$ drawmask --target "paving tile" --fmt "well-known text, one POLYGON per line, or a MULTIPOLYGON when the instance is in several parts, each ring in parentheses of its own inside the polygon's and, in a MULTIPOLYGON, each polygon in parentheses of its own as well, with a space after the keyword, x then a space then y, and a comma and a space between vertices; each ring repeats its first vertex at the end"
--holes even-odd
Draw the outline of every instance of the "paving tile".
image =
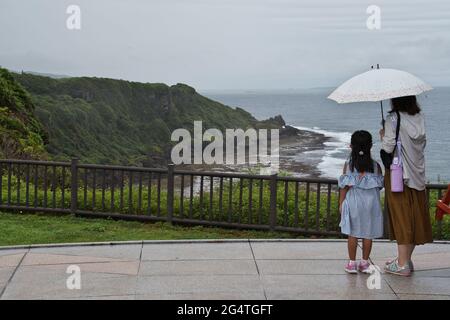
POLYGON ((135 299, 138 300, 265 300, 264 292, 260 291, 258 292, 250 292, 246 293, 236 292, 208 292, 190 293, 154 294, 150 294, 136 295, 135 299))
POLYGON ((397 294, 431 294, 450 295, 450 278, 446 277, 417 277, 414 275, 411 277, 402 277, 388 274, 383 277, 397 294))
POLYGON ((131 295, 111 295, 91 296, 81 296, 76 298, 72 298, 69 300, 135 300, 135 295, 133 294, 129 294, 131 295))
POLYGON ((347 244, 344 242, 320 242, 316 243, 306 242, 253 242, 251 243, 256 260, 257 259, 347 259, 347 244))
POLYGON ((347 260, 335 260, 325 261, 321 259, 319 260, 256 260, 261 274, 266 275, 298 275, 302 274, 307 275, 312 275, 319 274, 326 275, 328 274, 341 275, 345 274, 344 266, 347 260))
MULTIPOLYGON (((397 256, 397 246, 395 242, 374 242, 371 254, 371 258, 384 258, 388 259, 397 256)), ((450 244, 438 244, 432 243, 434 244, 428 244, 417 246, 414 251, 414 256, 423 254, 442 253, 450 253, 450 244)))
MULTIPOLYGON (((441 269, 450 268, 450 252, 446 252, 444 253, 418 254, 414 254, 412 258, 414 263, 415 270, 419 271, 424 270, 441 269)), ((385 263, 388 259, 384 258, 377 257, 372 259, 373 263, 378 265, 384 267, 385 263)))
POLYGON ((0 268, 0 293, 6 285, 8 281, 13 273, 15 269, 16 268, 10 267, 4 267, 0 268))
POLYGON ((339 291, 331 293, 315 292, 295 292, 277 291, 275 290, 267 292, 267 299, 272 300, 398 300, 398 298, 395 294, 371 292, 370 293, 352 292, 347 292, 339 291))
POLYGON ((137 244, 135 245, 113 245, 91 246, 62 247, 42 248, 34 248, 30 250, 30 253, 41 254, 69 255, 91 257, 119 259, 124 260, 139 260, 141 249, 142 244, 137 244))
POLYGON ((435 294, 431 295, 411 294, 398 294, 399 299, 402 300, 450 300, 450 295, 437 295, 435 294))
POLYGON ((73 264, 93 262, 92 263, 98 262, 121 261, 125 260, 111 258, 107 258, 88 256, 75 255, 59 254, 37 253, 32 252, 27 254, 27 255, 21 264, 28 266, 35 265, 41 265, 64 264, 73 264))
POLYGON ((178 261, 142 261, 139 274, 142 275, 257 275, 257 271, 254 260, 180 260, 178 261))
POLYGON ((27 254, 22 263, 23 266, 46 266, 63 265, 63 268, 67 268, 67 266, 72 264, 79 265, 83 273, 84 272, 90 272, 109 273, 122 274, 137 275, 139 264, 139 260, 126 260, 107 257, 96 257, 76 255, 55 254, 43 253, 36 253, 32 252, 27 254))
POLYGON ((450 268, 447 268, 443 269, 434 269, 430 270, 418 271, 416 270, 414 274, 413 273, 414 277, 443 277, 450 278, 450 268))
POLYGON ((428 253, 426 254, 433 253, 441 253, 450 252, 450 243, 443 244, 435 243, 431 243, 433 244, 428 244, 416 246, 415 251, 414 249, 414 254, 419 254, 428 253))
POLYGON ((450 251, 448 252, 424 254, 414 254, 412 258, 415 266, 416 270, 439 269, 444 268, 450 268, 450 251))
POLYGON ((29 250, 27 249, 2 249, 0 246, 0 257, 3 256, 19 254, 23 254, 27 252, 29 250))
POLYGON ((373 259, 383 258, 380 260, 387 260, 397 256, 397 247, 395 243, 396 242, 374 242, 372 248, 370 257, 373 259))
POLYGON ((25 266, 18 269, 3 295, 2 299, 60 299, 79 298, 85 296, 126 295, 135 293, 136 279, 134 276, 126 276, 96 273, 81 272, 81 290, 71 290, 67 289, 66 282, 70 275, 66 273, 66 269, 63 265, 53 266, 25 266))
POLYGON ((186 260, 217 259, 253 259, 249 244, 246 242, 232 242, 230 243, 180 243, 158 244, 144 244, 142 252, 142 260, 186 260))
MULTIPOLYGON (((250 248, 249 242, 195 243, 171 243, 145 244, 142 251, 143 262, 139 260, 142 245, 89 246, 48 248, 34 248, 29 251, 6 288, 1 299, 266 299, 367 299, 450 299, 450 245, 432 244, 418 247, 414 257, 416 271, 411 278, 403 278, 387 274, 381 274, 381 289, 368 290, 366 282, 369 275, 346 275, 342 269, 347 257, 346 242, 269 242, 253 241, 250 248), (66 273, 67 266, 77 264, 81 269, 82 290, 68 290, 65 283, 70 275, 66 273), (256 257, 258 270, 253 259, 253 252, 256 257)), ((6 285, 26 250, 0 250, 0 291, 6 285)), ((375 242, 373 253, 374 261, 382 267, 386 259, 395 255, 396 248, 395 243, 375 242)))
POLYGON ((218 275, 214 276, 208 275, 202 276, 139 276, 137 283, 137 294, 141 295, 144 294, 192 294, 222 292, 226 292, 240 294, 250 294, 263 292, 263 290, 259 277, 255 275, 235 276, 237 275, 218 275))
POLYGON ((0 268, 5 267, 15 267, 19 264, 25 253, 11 253, 13 254, 8 254, 0 255, 0 268))
POLYGON ((368 289, 366 282, 369 277, 364 275, 316 275, 312 276, 308 275, 267 275, 262 277, 263 283, 268 299, 274 298, 281 295, 287 298, 291 295, 293 300, 297 297, 329 295, 343 298, 347 296, 353 296, 356 294, 367 296, 381 294, 394 294, 385 282, 381 280, 381 289, 368 289))
POLYGON ((96 263, 80 264, 80 268, 82 272, 97 273, 121 274, 126 275, 137 275, 139 270, 139 261, 130 261, 126 262, 116 262, 96 263))

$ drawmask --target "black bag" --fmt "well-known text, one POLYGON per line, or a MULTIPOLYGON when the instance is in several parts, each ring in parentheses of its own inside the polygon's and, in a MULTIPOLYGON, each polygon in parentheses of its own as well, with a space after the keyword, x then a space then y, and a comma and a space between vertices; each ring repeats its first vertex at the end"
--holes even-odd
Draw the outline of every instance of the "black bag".
POLYGON ((390 169, 390 167, 392 163, 395 151, 397 147, 397 143, 399 135, 400 125, 400 113, 397 111, 396 110, 397 117, 396 136, 395 141, 396 143, 392 153, 387 153, 385 150, 381 149, 380 152, 380 157, 386 170, 390 169))

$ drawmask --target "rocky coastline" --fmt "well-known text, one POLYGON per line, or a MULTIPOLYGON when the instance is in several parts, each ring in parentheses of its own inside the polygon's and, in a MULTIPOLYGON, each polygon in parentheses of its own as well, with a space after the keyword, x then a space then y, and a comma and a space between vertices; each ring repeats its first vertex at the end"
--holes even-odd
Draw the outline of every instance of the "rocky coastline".
MULTIPOLYGON (((280 116, 276 116, 277 119, 283 121, 283 125, 279 128, 280 132, 279 140, 280 146, 280 171, 292 176, 305 177, 320 177, 321 173, 317 168, 317 162, 311 160, 306 153, 316 150, 324 150, 325 144, 330 138, 322 134, 314 132, 303 130, 284 124, 284 120, 280 116)), ((259 174, 258 166, 252 165, 237 165, 215 164, 211 165, 201 164, 191 164, 189 165, 178 165, 177 168, 196 171, 209 171, 232 172, 247 172, 259 174)))

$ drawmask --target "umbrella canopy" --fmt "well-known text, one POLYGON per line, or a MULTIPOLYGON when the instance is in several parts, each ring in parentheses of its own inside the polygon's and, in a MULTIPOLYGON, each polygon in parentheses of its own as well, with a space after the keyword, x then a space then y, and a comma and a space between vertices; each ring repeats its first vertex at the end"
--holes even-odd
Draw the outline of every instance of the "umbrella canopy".
POLYGON ((372 102, 385 100, 397 97, 416 95, 432 89, 432 87, 410 73, 394 69, 382 69, 374 69, 358 75, 348 80, 331 93, 328 98, 339 103, 366 102, 372 102))

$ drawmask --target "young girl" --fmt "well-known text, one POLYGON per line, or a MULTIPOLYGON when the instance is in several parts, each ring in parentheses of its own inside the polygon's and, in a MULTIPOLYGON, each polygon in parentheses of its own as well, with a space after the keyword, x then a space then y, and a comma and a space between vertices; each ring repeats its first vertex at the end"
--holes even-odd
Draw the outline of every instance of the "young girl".
POLYGON ((378 163, 371 158, 372 137, 370 133, 366 131, 361 130, 353 133, 351 137, 351 152, 350 159, 344 164, 343 175, 339 177, 341 222, 340 225, 342 233, 348 235, 348 247, 349 261, 345 267, 345 271, 349 273, 357 273, 358 270, 364 273, 370 273, 371 269, 368 261, 372 246, 372 239, 381 237, 383 234, 383 216, 380 201, 380 190, 383 186, 383 178, 381 169, 378 163), (363 239, 363 248, 362 259, 358 265, 356 262, 356 254, 358 239, 363 239))

